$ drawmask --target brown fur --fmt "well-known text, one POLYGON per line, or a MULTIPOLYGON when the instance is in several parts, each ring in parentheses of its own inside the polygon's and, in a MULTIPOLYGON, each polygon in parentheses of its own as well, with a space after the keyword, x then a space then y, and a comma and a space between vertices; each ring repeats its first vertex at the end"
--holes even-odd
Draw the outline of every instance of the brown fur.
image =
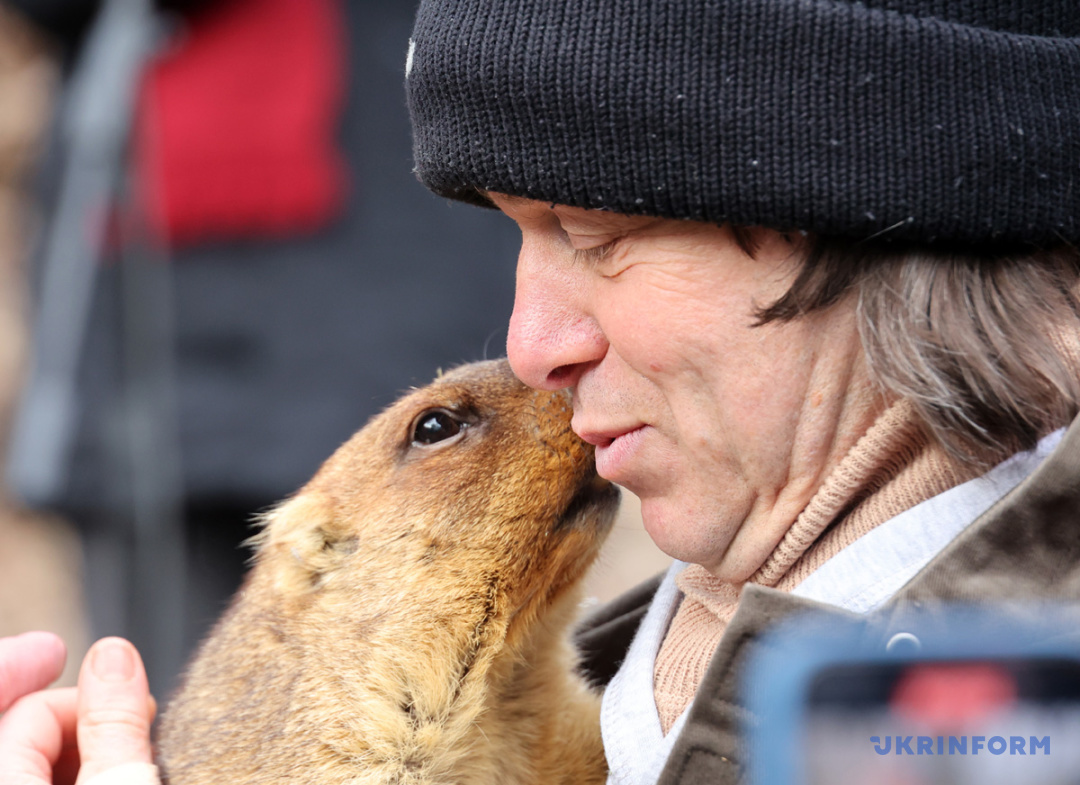
POLYGON ((596 477, 591 450, 569 430, 569 401, 563 394, 532 391, 515 380, 504 361, 462 367, 400 400, 347 442, 300 492, 268 516, 250 576, 193 663, 184 686, 164 716, 160 746, 163 768, 172 785, 285 783, 420 783, 584 784, 604 782, 606 769, 600 740, 598 700, 572 672, 572 658, 565 634, 578 605, 580 580, 608 530, 618 501, 614 487, 596 477), (425 447, 411 442, 417 416, 435 407, 458 413, 469 423, 459 437, 425 447))

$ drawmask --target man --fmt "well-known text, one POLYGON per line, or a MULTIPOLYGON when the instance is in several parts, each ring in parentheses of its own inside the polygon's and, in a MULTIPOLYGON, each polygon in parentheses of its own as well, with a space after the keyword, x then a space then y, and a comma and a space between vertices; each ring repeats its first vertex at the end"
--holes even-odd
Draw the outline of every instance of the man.
POLYGON ((943 0, 642 2, 566 3, 542 0, 423 0, 406 67, 417 176, 440 195, 501 209, 523 233, 507 352, 515 372, 532 387, 573 390, 574 430, 597 447, 597 471, 639 495, 645 528, 664 551, 687 563, 601 616, 581 637, 586 669, 605 689, 602 723, 611 784, 734 782, 745 772, 737 676, 759 633, 772 621, 817 603, 865 614, 884 645, 904 631, 909 610, 943 602, 1077 598, 1080 549, 1071 519, 1079 508, 1080 430, 1063 434, 1080 407, 1080 301, 1080 10, 1057 3, 943 0))
POLYGON ((1077 287, 1080 275, 1080 10, 1058 3, 937 0, 562 3, 555 0, 428 0, 421 5, 406 68, 418 175, 438 194, 499 208, 520 226, 523 241, 507 353, 516 372, 534 387, 573 389, 576 432, 596 446, 598 471, 639 494, 646 528, 664 550, 683 561, 664 577, 604 611, 580 637, 587 671, 606 687, 602 723, 613 783, 735 782, 744 772, 736 676, 760 631, 778 618, 819 603, 864 614, 884 645, 903 633, 910 608, 957 600, 1076 598, 1080 543, 1069 520, 1080 507, 1080 430, 1063 430, 1080 408, 1077 287))

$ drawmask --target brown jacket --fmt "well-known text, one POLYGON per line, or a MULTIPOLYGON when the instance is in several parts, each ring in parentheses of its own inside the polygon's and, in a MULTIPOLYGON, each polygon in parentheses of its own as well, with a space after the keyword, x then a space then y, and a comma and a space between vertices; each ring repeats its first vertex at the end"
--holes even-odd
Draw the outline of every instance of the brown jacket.
MULTIPOLYGON (((1080 417, 1071 426, 1056 450, 1023 482, 981 516, 882 607, 867 617, 867 626, 883 645, 912 621, 913 614, 932 615, 952 603, 987 605, 1019 600, 1080 600, 1080 417)), ((851 616, 843 611, 768 588, 748 584, 737 611, 717 649, 658 785, 730 785, 744 780, 745 761, 741 728, 748 716, 738 691, 739 674, 760 633, 782 618, 810 608, 851 616)), ((583 655, 583 671, 598 684, 606 684, 618 668, 661 578, 655 577, 599 611, 579 630, 578 643, 583 655)), ((1023 614, 1024 609, 1001 605, 994 612, 1023 614)))

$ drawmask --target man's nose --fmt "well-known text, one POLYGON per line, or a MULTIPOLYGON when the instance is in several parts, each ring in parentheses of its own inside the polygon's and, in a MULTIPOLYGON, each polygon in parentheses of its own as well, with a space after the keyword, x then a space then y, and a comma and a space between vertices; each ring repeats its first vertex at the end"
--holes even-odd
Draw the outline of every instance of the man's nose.
POLYGON ((523 382, 534 388, 552 391, 575 386, 583 373, 603 358, 608 346, 606 337, 592 314, 588 271, 574 264, 571 257, 543 244, 532 245, 526 240, 519 257, 514 308, 508 331, 507 352, 512 369, 523 382))

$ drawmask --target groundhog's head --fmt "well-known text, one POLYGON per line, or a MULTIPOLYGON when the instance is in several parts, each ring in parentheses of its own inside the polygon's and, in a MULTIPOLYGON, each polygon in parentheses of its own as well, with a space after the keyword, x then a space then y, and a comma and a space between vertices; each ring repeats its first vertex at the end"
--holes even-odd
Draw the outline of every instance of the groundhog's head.
MULTIPOLYGON (((504 361, 459 368, 395 403, 340 448, 299 493, 267 515, 249 578, 188 671, 185 685, 166 713, 161 736, 163 768, 174 785, 234 783, 498 782, 503 766, 539 773, 547 750, 557 749, 559 770, 569 759, 602 778, 604 768, 594 701, 569 675, 569 654, 563 633, 574 614, 576 592, 570 591, 595 556, 618 505, 616 488, 595 476, 592 448, 572 434, 568 396, 531 390, 515 379, 504 361)), ((505 781, 549 781, 515 775, 505 781)))
POLYGON ((595 474, 592 449, 570 430, 571 405, 567 394, 533 391, 515 378, 504 360, 460 367, 396 402, 343 445, 297 495, 270 514, 259 543, 256 572, 271 576, 278 599, 301 615, 313 606, 377 625, 403 607, 423 606, 450 624, 478 605, 506 620, 507 637, 555 601, 567 586, 577 581, 594 558, 615 514, 618 490, 595 474))

